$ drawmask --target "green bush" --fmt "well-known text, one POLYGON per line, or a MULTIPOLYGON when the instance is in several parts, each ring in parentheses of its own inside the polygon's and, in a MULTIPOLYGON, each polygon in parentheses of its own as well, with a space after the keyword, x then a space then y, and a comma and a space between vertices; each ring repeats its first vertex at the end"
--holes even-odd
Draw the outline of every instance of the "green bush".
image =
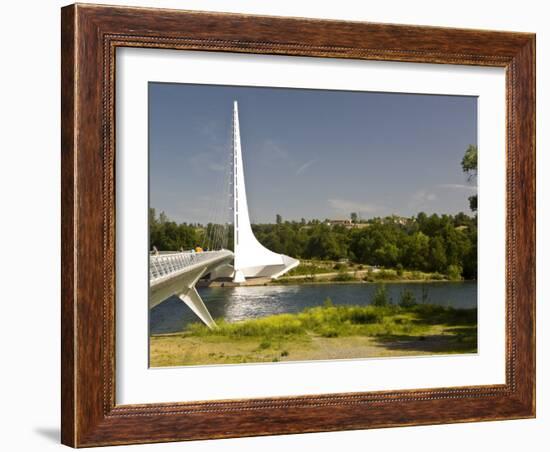
POLYGON ((368 324, 377 323, 381 321, 383 317, 383 313, 378 310, 369 310, 362 308, 356 308, 352 307, 349 312, 349 319, 352 323, 357 324, 368 324))
POLYGON ((328 338, 332 338, 340 336, 339 335, 339 333, 337 329, 329 327, 325 327, 327 328, 323 328, 320 332, 321 336, 328 338))
POLYGON ((380 272, 373 273, 374 277, 379 280, 394 280, 398 279, 398 277, 397 273, 391 270, 387 270, 386 269, 382 270, 378 271, 380 272))
POLYGON ((333 281, 340 282, 344 282, 351 281, 355 280, 354 276, 351 274, 345 271, 343 271, 341 270, 333 279, 333 281))
POLYGON ((406 308, 411 307, 417 304, 416 299, 416 298, 413 292, 407 289, 404 289, 401 294, 401 296, 399 304, 401 307, 406 308))
POLYGON ((398 263, 396 267, 396 272, 397 276, 402 277, 403 275, 403 265, 400 263, 398 263))
POLYGON ((386 287, 384 284, 380 284, 382 285, 377 286, 374 296, 372 305, 379 307, 385 307, 389 305, 390 303, 387 293, 386 287))
POLYGON ((264 340, 259 344, 259 348, 262 349, 266 349, 270 347, 271 347, 271 342, 268 340, 264 340))
POLYGON ((458 265, 449 265, 446 272, 447 275, 450 280, 461 280, 462 278, 462 269, 463 268, 458 265))

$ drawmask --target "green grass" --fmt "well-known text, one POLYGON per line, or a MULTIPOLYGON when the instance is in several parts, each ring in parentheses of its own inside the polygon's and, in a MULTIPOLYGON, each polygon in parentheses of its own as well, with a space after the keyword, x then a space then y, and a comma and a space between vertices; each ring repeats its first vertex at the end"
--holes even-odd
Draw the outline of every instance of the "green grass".
POLYGON ((342 358, 400 356, 445 353, 471 353, 477 351, 477 309, 462 310, 426 304, 370 306, 335 306, 328 298, 322 306, 307 309, 297 314, 283 314, 231 323, 217 319, 218 329, 211 330, 199 323, 192 324, 186 332, 151 336, 150 363, 151 367, 200 364, 232 364, 256 362, 269 362, 342 358))
POLYGON ((363 265, 352 263, 342 263, 335 261, 310 260, 312 261, 303 261, 295 268, 273 283, 274 284, 294 284, 314 282, 364 282, 403 281, 441 281, 456 280, 440 273, 434 272, 426 272, 397 269, 384 268, 376 271, 363 265))
POLYGON ((339 270, 338 274, 334 277, 333 276, 332 281, 340 282, 344 282, 353 281, 357 279, 354 275, 354 274, 348 272, 344 270, 339 270))
POLYGON ((301 262, 298 266, 294 268, 287 273, 288 276, 310 276, 315 274, 329 271, 329 267, 325 265, 326 266, 321 266, 317 264, 313 263, 303 263, 301 262))
POLYGON ((409 271, 399 271, 392 269, 382 269, 376 272, 370 270, 362 279, 367 282, 390 281, 443 281, 448 280, 445 276, 439 273, 431 272, 409 271))
POLYGON ((221 337, 233 339, 246 338, 260 339, 259 349, 268 349, 273 341, 311 334, 326 337, 337 337, 358 335, 371 337, 408 335, 419 336, 426 333, 432 325, 457 326, 475 326, 477 321, 477 309, 456 309, 448 307, 432 305, 424 305, 400 306, 391 304, 387 306, 335 306, 328 302, 323 306, 309 308, 297 314, 282 314, 232 323, 217 319, 218 328, 211 330, 199 322, 192 324, 184 335, 188 337, 221 337))

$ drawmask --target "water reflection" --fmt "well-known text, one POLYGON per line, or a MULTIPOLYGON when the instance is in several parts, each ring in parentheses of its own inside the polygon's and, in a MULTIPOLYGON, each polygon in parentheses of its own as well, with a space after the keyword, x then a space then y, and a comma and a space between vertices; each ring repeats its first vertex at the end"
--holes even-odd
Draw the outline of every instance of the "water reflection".
MULTIPOLYGON (((328 296, 334 304, 369 305, 377 286, 373 284, 313 284, 308 285, 207 288, 198 289, 213 318, 223 318, 230 322, 282 313, 296 313, 308 307, 321 305, 328 296)), ((394 303, 398 303, 402 291, 406 289, 412 291, 418 302, 429 303, 464 308, 477 307, 477 284, 473 282, 440 282, 427 284, 409 283, 386 283, 387 293, 394 303)), ((199 321, 186 305, 176 297, 172 297, 151 310, 150 315, 150 330, 152 334, 184 331, 188 324, 199 321)))

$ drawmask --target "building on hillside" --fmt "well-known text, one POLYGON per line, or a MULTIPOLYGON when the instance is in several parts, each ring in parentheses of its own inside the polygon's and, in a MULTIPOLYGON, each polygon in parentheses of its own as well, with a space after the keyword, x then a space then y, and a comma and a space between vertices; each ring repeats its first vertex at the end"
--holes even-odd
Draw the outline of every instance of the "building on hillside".
POLYGON ((342 226, 348 229, 359 229, 364 228, 370 226, 369 223, 355 222, 356 223, 353 222, 349 219, 327 219, 326 221, 325 219, 325 224, 331 227, 338 226, 342 226))
POLYGON ((351 220, 352 219, 328 219, 324 222, 329 226, 349 226, 353 224, 351 220))

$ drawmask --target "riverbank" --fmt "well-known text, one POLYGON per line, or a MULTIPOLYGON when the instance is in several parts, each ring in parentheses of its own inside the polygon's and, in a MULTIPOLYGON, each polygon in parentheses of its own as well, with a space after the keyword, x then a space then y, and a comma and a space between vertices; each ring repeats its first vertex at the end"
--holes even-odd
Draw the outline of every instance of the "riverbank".
POLYGON ((359 265, 354 269, 349 270, 347 266, 337 271, 321 271, 319 270, 315 273, 301 273, 296 274, 291 272, 277 279, 273 280, 270 278, 251 278, 242 283, 233 283, 231 279, 220 280, 205 282, 198 285, 204 287, 228 287, 251 286, 283 285, 296 284, 318 284, 329 283, 333 284, 342 283, 383 283, 387 282, 396 283, 426 283, 449 282, 462 281, 459 279, 451 279, 444 275, 437 273, 431 273, 416 271, 403 271, 392 269, 361 269, 359 265))
POLYGON ((334 306, 327 301, 324 306, 307 309, 297 314, 282 314, 232 323, 218 320, 218 329, 210 330, 201 324, 194 324, 185 332, 151 336, 150 341, 150 365, 154 367, 192 365, 339 359, 467 353, 475 353, 477 349, 477 309, 459 309, 430 305, 416 305, 405 307, 395 305, 383 306, 334 306))

